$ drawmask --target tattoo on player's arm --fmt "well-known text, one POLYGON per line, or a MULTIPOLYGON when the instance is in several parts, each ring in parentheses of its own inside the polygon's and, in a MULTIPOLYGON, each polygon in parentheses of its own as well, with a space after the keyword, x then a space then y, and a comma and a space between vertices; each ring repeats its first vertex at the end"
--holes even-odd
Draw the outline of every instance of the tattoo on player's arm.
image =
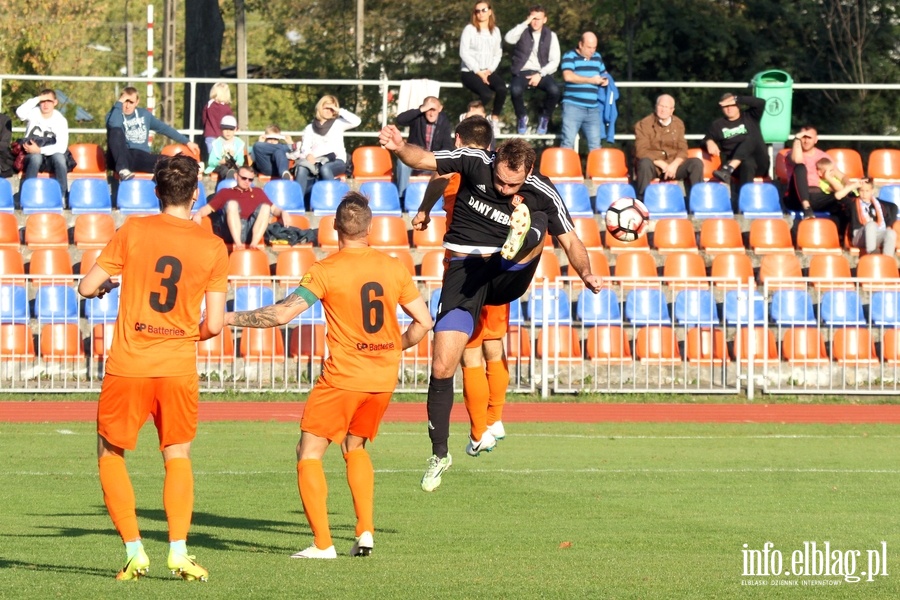
POLYGON ((234 313, 233 318, 233 325, 242 327, 263 328, 268 328, 277 326, 281 324, 279 318, 279 307, 292 307, 302 304, 304 309, 306 306, 306 301, 296 294, 290 294, 279 302, 274 305, 265 306, 251 311, 243 311, 234 313))

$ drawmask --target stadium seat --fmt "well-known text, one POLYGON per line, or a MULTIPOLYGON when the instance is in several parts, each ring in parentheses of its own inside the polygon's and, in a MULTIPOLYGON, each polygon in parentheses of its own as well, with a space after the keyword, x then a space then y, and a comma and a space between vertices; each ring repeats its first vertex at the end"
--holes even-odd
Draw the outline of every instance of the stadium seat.
POLYGON ((532 286, 539 286, 543 279, 548 279, 551 285, 561 276, 561 269, 559 260, 553 250, 543 249, 539 264, 537 268, 532 282, 532 286))
POLYGON ((603 235, 606 247, 614 254, 639 252, 642 253, 650 253, 649 236, 645 234, 633 241, 628 242, 619 240, 610 234, 604 226, 603 235))
POLYGON ((882 289, 887 288, 896 289, 900 275, 895 257, 881 254, 862 255, 857 264, 857 271, 856 275, 857 279, 869 280, 862 283, 863 289, 882 289), (878 281, 886 283, 886 285, 879 285, 878 281))
POLYGON ((653 233, 653 245, 659 253, 683 252, 688 251, 694 252, 698 251, 696 236, 693 224, 689 218, 666 218, 656 221, 653 233))
POLYGON ((738 204, 740 212, 748 219, 767 218, 783 218, 783 211, 778 191, 775 185, 769 182, 752 182, 744 185, 740 188, 738 204))
POLYGON ((844 364, 870 364, 879 362, 870 330, 864 327, 850 327, 840 328, 834 331, 834 336, 831 342, 831 354, 834 361, 844 364))
POLYGON ((603 288, 596 294, 585 288, 580 292, 576 303, 576 317, 586 326, 609 325, 621 325, 622 319, 620 303, 614 291, 608 288, 603 288))
POLYGON ((445 216, 430 216, 431 220, 425 230, 413 230, 412 235, 412 245, 419 250, 428 250, 441 248, 443 243, 443 238, 446 232, 447 225, 445 216))
POLYGON ((858 293, 853 290, 828 290, 822 294, 819 307, 820 317, 824 325, 833 327, 860 326, 866 325, 866 320, 863 311, 862 301, 858 293))
POLYGON ((216 193, 222 189, 229 188, 233 188, 237 186, 237 181, 233 178, 223 179, 218 181, 216 185, 216 193))
POLYGON ((369 199, 369 205, 373 215, 385 215, 399 217, 402 215, 402 210, 399 196, 397 188, 392 182, 378 181, 369 181, 362 183, 358 191, 369 199))
POLYGON ((677 323, 681 325, 710 327, 719 325, 720 321, 714 296, 711 291, 704 289, 686 289, 677 293, 674 304, 674 315, 677 323))
POLYGON ((792 147, 789 146, 779 151, 775 156, 774 172, 777 180, 783 185, 787 185, 789 181, 787 173, 787 168, 786 164, 792 151, 792 147))
POLYGON ((824 341, 817 327, 797 327, 785 329, 782 341, 782 355, 784 360, 790 363, 823 363, 828 361, 824 341))
MULTIPOLYGON (((546 308, 546 324, 571 324, 572 320, 571 313, 571 304, 568 294, 562 289, 558 287, 550 287, 546 290, 549 297, 546 308)), ((536 286, 531 292, 528 304, 528 318, 538 326, 543 326, 545 317, 544 312, 545 308, 544 293, 544 288, 536 286)))
POLYGON ((26 288, 22 285, 9 283, 2 283, 0 286, 0 323, 28 323, 30 319, 30 311, 26 288))
POLYGON ((386 248, 381 248, 380 251, 387 255, 397 259, 408 271, 412 277, 416 277, 416 266, 411 252, 409 249, 399 248, 394 249, 386 248))
MULTIPOLYGON (((602 248, 588 248, 587 252, 592 274, 599 276, 605 279, 610 278, 610 268, 605 253, 602 248)), ((571 282, 571 289, 573 296, 585 288, 583 282, 573 268, 569 267, 567 275, 577 278, 571 282)), ((606 281, 604 285, 610 285, 606 281)))
POLYGON ((752 221, 750 226, 749 245, 755 254, 794 252, 789 225, 781 218, 761 218, 752 221))
POLYGON ((618 255, 614 270, 614 274, 616 278, 623 278, 635 280, 621 283, 623 290, 637 286, 641 286, 645 287, 650 283, 654 284, 658 282, 658 275, 656 261, 652 255, 643 253, 627 253, 618 255))
POLYGON ((283 252, 279 253, 276 260, 275 273, 276 277, 282 277, 281 284, 285 289, 293 289, 298 285, 302 277, 309 269, 311 265, 317 261, 317 257, 312 249, 304 247, 300 248, 294 247, 283 252))
POLYGON ((804 290, 789 289, 774 291, 771 296, 770 317, 773 322, 783 327, 816 325, 817 321, 814 313, 812 300, 808 292, 804 290))
POLYGON ((832 159, 836 169, 844 174, 851 179, 861 179, 865 177, 862 160, 859 152, 853 149, 841 148, 831 148, 825 151, 832 159))
POLYGON ((445 251, 441 250, 432 250, 424 253, 420 266, 419 275, 424 278, 429 278, 436 279, 439 283, 443 276, 445 251))
POLYGON ((240 287, 234 289, 234 296, 232 311, 247 311, 274 304, 274 292, 270 286, 262 285, 247 285, 240 287))
POLYGON ((96 297, 85 300, 85 317, 90 324, 114 322, 118 314, 119 304, 119 292, 120 288, 116 287, 105 294, 102 298, 96 297))
POLYGON ((559 183, 555 186, 569 212, 570 216, 575 217, 593 217, 594 210, 591 202, 589 190, 582 181, 577 182, 559 183))
POLYGON ((351 158, 353 177, 357 182, 370 181, 391 181, 393 172, 390 152, 381 146, 360 146, 353 151, 351 158))
POLYGON ((14 198, 11 184, 9 180, 5 178, 0 178, 0 213, 13 213, 15 210, 14 198))
POLYGON ((298 359, 303 363, 315 362, 320 365, 326 357, 325 326, 321 324, 303 324, 291 329, 288 340, 288 357, 298 359))
POLYGON ((264 282, 259 279, 264 278, 268 281, 270 274, 270 269, 268 259, 268 255, 264 251, 256 249, 245 248, 235 250, 230 254, 228 272, 229 279, 239 279, 234 283, 237 285, 260 284, 264 282), (253 278, 251 281, 246 278, 253 278))
POLYGON ((625 315, 628 322, 635 326, 656 325, 671 325, 671 318, 664 293, 658 289, 635 289, 628 292, 625 304, 625 315))
MULTIPOLYGON (((596 183, 617 182, 628 183, 629 172, 624 152, 617 148, 597 148, 589 152, 586 164, 586 176, 596 183)), ((632 192, 628 197, 637 197, 632 192)))
POLYGON ((264 363, 280 363, 284 361, 285 357, 283 333, 282 328, 270 328, 266 329, 252 328, 242 328, 239 346, 240 356, 246 361, 264 363))
POLYGON ((554 183, 569 182, 575 181, 583 183, 584 177, 579 154, 571 148, 549 147, 542 151, 540 158, 539 170, 540 174, 551 179, 554 183))
POLYGON ((749 325, 751 316, 753 320, 753 327, 765 326, 765 299, 759 291, 755 290, 751 292, 745 289, 743 290, 728 290, 725 294, 723 306, 724 318, 726 326, 732 326, 745 327, 749 325))
POLYGON ((568 325, 549 325, 538 330, 535 348, 537 358, 558 361, 575 362, 582 360, 581 341, 577 330, 568 325), (546 341, 546 356, 543 354, 546 341))
POLYGON ((107 173, 105 157, 103 150, 98 144, 90 143, 79 143, 70 145, 68 149, 71 153, 76 163, 76 165, 69 174, 69 179, 72 183, 77 180, 86 178, 100 180, 106 183, 107 173))
POLYGON ((69 193, 69 206, 72 214, 97 213, 110 213, 112 209, 112 203, 108 184, 105 179, 77 179, 71 182, 69 193))
POLYGON ((637 329, 635 341, 635 352, 638 359, 643 363, 673 365, 681 362, 681 356, 673 328, 669 326, 650 326, 637 329))
POLYGON ((184 154, 193 158, 199 161, 201 157, 195 153, 190 147, 185 144, 177 143, 172 143, 164 146, 159 154, 166 156, 174 156, 180 154, 184 154))
POLYGON ((431 316, 433 320, 435 320, 439 311, 441 294, 442 288, 438 287, 438 288, 433 289, 428 297, 428 304, 431 316))
POLYGON ((613 364, 631 363, 632 359, 631 350, 624 329, 617 325, 588 327, 586 331, 586 353, 589 360, 594 363, 613 364))
POLYGON ((650 214, 651 219, 672 218, 687 218, 688 214, 685 204, 685 200, 680 186, 670 183, 655 183, 648 186, 645 190, 643 202, 650 214))
POLYGON ((81 249, 90 248, 104 248, 112 238, 115 233, 115 221, 111 214, 105 213, 86 213, 78 215, 75 221, 73 237, 75 246, 81 249))
POLYGON ((840 254, 842 252, 837 227, 832 219, 822 218, 800 220, 797 232, 797 246, 800 252, 805 254, 824 253, 840 254))
POLYGON ((40 352, 42 360, 54 362, 77 362, 85 360, 84 344, 78 324, 73 322, 59 323, 46 323, 41 329, 40 338, 40 352))
POLYGON ((78 264, 78 273, 82 275, 87 274, 95 262, 101 251, 98 247, 94 249, 87 249, 82 252, 81 260, 78 264))
POLYGON ((0 326, 0 359, 7 361, 20 361, 35 359, 35 351, 34 338, 30 326, 25 324, 2 323, 0 326))
POLYGON ((298 182, 288 179, 272 179, 263 186, 263 190, 266 196, 271 200, 272 204, 284 211, 302 213, 305 211, 305 206, 302 188, 298 182))
POLYGON ((24 275, 25 271, 24 263, 22 255, 17 249, 5 247, 0 247, 0 280, 4 283, 23 279, 20 277, 15 277, 24 275))
MULTIPOLYGON (((403 203, 405 211, 411 216, 414 216, 419 209, 423 200, 425 192, 428 186, 428 182, 422 181, 410 181, 403 196, 403 203)), ((432 219, 436 216, 446 216, 443 206, 444 203, 443 196, 436 201, 434 206, 429 213, 432 219)))
POLYGON ((18 251, 20 244, 20 234, 18 220, 13 213, 0 212, 0 247, 7 247, 18 251))
POLYGON ((685 334, 685 352, 688 363, 697 365, 714 366, 724 364, 728 358, 725 336, 725 332, 721 329, 713 327, 690 327, 685 334))
POLYGON ((732 354, 734 359, 746 364, 751 356, 755 362, 778 362, 778 348, 773 330, 765 327, 741 327, 736 331, 732 354), (751 353, 751 337, 754 347, 751 353))
POLYGON ((605 214, 612 202, 624 197, 636 198, 636 192, 631 184, 626 183, 616 182, 599 183, 596 188, 596 193, 594 209, 596 213, 605 214))
POLYGON ((799 280, 803 279, 801 264, 797 256, 792 253, 781 253, 777 254, 767 254, 761 258, 759 269, 759 281, 761 285, 768 283, 769 288, 780 288, 805 289, 806 285, 805 281, 772 281, 776 279, 792 279, 799 280))
POLYGON ((670 278, 676 278, 677 280, 667 282, 670 289, 695 288, 708 287, 705 262, 699 254, 687 252, 679 252, 666 255, 663 270, 663 277, 670 278))
POLYGON ((46 285, 37 289, 35 297, 35 307, 34 314, 38 323, 77 323, 79 319, 79 306, 77 296, 74 288, 67 285, 46 285))
POLYGON ((579 217, 573 216, 572 220, 575 227, 574 230, 576 234, 586 248, 602 248, 602 242, 598 224, 593 217, 579 217))
POLYGON ((233 336, 231 327, 224 327, 219 335, 209 339, 197 342, 197 354, 198 364, 205 365, 206 369, 201 369, 201 371, 207 370, 211 364, 218 363, 228 363, 233 362, 235 354, 233 336))
POLYGON ((23 180, 20 187, 20 203, 24 214, 47 212, 62 213, 64 208, 62 193, 59 185, 55 179, 37 177, 23 180))
POLYGON ((120 182, 116 198, 116 206, 121 214, 156 214, 160 212, 160 204, 155 192, 155 182, 148 180, 133 179, 120 182))
POLYGON ((900 365, 900 330, 896 329, 889 329, 884 330, 881 344, 882 358, 884 362, 894 366, 900 365))
POLYGON ((112 321, 111 323, 98 323, 92 328, 90 341, 91 347, 91 355, 99 362, 105 361, 108 357, 115 333, 115 325, 112 321))
POLYGON ((900 150, 896 149, 875 149, 869 156, 867 168, 868 177, 877 183, 886 182, 900 182, 900 150))
POLYGON ((516 298, 515 300, 509 303, 509 309, 508 324, 518 326, 523 325, 525 321, 524 313, 521 298, 516 298))
POLYGON ((409 233, 406 222, 401 216, 376 215, 372 217, 371 228, 368 238, 368 243, 373 247, 381 249, 390 248, 409 249, 410 245, 409 240, 409 233))
POLYGON ((318 224, 317 244, 321 249, 329 252, 338 249, 338 234, 334 227, 334 215, 325 215, 320 218, 318 224))
POLYGON ((310 196, 310 208, 315 215, 334 214, 339 204, 350 188, 348 184, 341 180, 336 179, 334 180, 323 180, 315 182, 311 189, 310 196))
POLYGON ((878 199, 882 202, 888 202, 900 207, 900 184, 892 184, 890 185, 886 185, 880 188, 878 195, 878 199))
POLYGON ((506 349, 507 359, 511 367, 531 362, 532 346, 530 334, 528 328, 510 325, 507 330, 506 343, 506 349))
POLYGON ((70 255, 67 248, 39 248, 34 250, 31 255, 29 265, 29 274, 32 278, 32 285, 37 287, 47 285, 71 284, 73 280, 73 272, 70 255), (57 277, 45 277, 47 276, 59 276, 57 277))
MULTIPOLYGON (((754 278, 754 273, 751 259, 744 253, 724 253, 716 255, 713 259, 710 276, 715 279, 737 279, 741 281, 743 285, 747 285, 748 280, 752 285, 754 278)), ((715 281, 714 285, 721 289, 727 289, 737 287, 736 282, 722 281, 715 281)))
POLYGON ((711 218, 733 218, 734 215, 731 204, 729 187, 719 182, 702 182, 691 187, 689 202, 689 210, 694 217, 702 219, 711 218))
POLYGON ((326 321, 325 320, 324 308, 321 301, 317 301, 292 320, 290 323, 294 325, 302 324, 319 325, 325 325, 326 321))
POLYGON ((810 257, 808 277, 815 288, 821 290, 827 289, 854 288, 853 282, 840 283, 836 280, 848 280, 852 277, 849 263, 843 255, 837 254, 817 254, 810 257))
POLYGON ((24 235, 24 240, 27 246, 32 249, 51 247, 62 247, 67 248, 69 244, 68 225, 65 217, 58 213, 42 213, 31 213, 26 220, 24 235))
POLYGON ((696 158, 702 161, 704 169, 703 180, 707 182, 714 178, 713 172, 721 166, 720 158, 717 156, 711 156, 703 148, 689 148, 687 151, 689 158, 696 158))
POLYGON ((728 219, 720 218, 711 218, 702 222, 700 232, 700 247, 707 253, 713 255, 725 253, 745 252, 740 224, 733 218, 728 219))
POLYGON ((871 321, 873 326, 882 327, 900 327, 900 290, 876 290, 871 293, 870 308, 871 321))

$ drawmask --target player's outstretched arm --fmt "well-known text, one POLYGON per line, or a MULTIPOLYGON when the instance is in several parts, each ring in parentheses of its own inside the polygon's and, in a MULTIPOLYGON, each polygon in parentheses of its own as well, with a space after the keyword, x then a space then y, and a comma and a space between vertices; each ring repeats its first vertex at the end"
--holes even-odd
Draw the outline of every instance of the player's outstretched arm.
POLYGON ((404 163, 414 169, 435 171, 437 168, 433 153, 422 148, 405 142, 396 126, 392 125, 388 125, 382 129, 379 135, 379 143, 384 147, 392 152, 404 163))
POLYGON ((413 321, 402 335, 402 347, 404 350, 414 346, 419 343, 433 326, 433 322, 428 308, 424 300, 420 296, 411 302, 402 306, 403 311, 413 319, 413 321))
POLYGON ((597 294, 602 286, 603 282, 602 277, 592 274, 589 258, 585 247, 574 231, 570 231, 556 237, 567 256, 570 267, 570 273, 572 269, 580 276, 587 287, 597 294))
POLYGON ((217 336, 222 330, 224 326, 224 320, 226 300, 226 292, 207 292, 205 295, 205 317, 201 322, 199 326, 199 331, 200 341, 206 340, 217 336))
POLYGON ((411 221, 414 229, 419 230, 426 230, 431 219, 429 215, 434 206, 441 197, 448 186, 452 174, 440 175, 435 174, 429 182, 424 193, 423 199, 416 214, 411 221))
POLYGON ((261 328, 268 328, 283 325, 289 322, 304 311, 311 305, 295 291, 276 304, 263 307, 250 311, 231 312, 225 313, 225 325, 230 326, 261 328))

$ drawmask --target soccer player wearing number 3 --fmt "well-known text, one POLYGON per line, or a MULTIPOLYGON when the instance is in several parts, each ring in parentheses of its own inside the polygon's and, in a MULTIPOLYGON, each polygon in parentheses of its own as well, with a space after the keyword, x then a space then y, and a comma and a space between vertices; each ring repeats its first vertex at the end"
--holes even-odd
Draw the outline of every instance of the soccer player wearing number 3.
POLYGON ((120 580, 134 580, 147 573, 150 563, 141 541, 136 515, 136 501, 124 458, 125 450, 135 449, 139 430, 152 414, 165 464, 163 499, 169 530, 170 548, 167 561, 169 570, 187 580, 208 580, 208 571, 187 554, 186 540, 193 512, 193 477, 189 451, 197 429, 199 386, 196 365, 196 342, 218 336, 224 325, 228 262, 226 249, 221 239, 204 230, 191 220, 190 210, 197 197, 198 162, 183 154, 160 160, 156 169, 156 192, 163 206, 162 214, 126 221, 101 253, 96 263, 80 282, 78 290, 85 298, 100 297, 119 284, 110 281, 110 277, 121 275, 120 309, 98 404, 98 467, 105 503, 116 528, 126 546, 126 564, 116 577, 120 580), (201 303, 205 300, 206 319, 201 320, 201 303))
POLYGON ((300 425, 301 436, 297 449, 297 480, 304 512, 314 536, 314 544, 295 554, 291 558, 331 559, 337 557, 330 532, 327 508, 327 485, 322 463, 325 452, 332 441, 341 445, 356 516, 356 540, 350 551, 351 556, 368 556, 372 553, 374 526, 374 468, 365 446, 375 436, 396 384, 402 350, 417 345, 432 327, 430 313, 407 269, 396 259, 368 247, 367 236, 371 227, 372 214, 365 196, 350 191, 337 207, 334 225, 339 237, 339 251, 312 265, 295 290, 279 303, 251 311, 226 313, 225 325, 265 328, 286 324, 321 299, 325 313, 329 354, 321 374, 307 399, 300 425), (402 334, 395 315, 398 304, 414 320, 402 334))

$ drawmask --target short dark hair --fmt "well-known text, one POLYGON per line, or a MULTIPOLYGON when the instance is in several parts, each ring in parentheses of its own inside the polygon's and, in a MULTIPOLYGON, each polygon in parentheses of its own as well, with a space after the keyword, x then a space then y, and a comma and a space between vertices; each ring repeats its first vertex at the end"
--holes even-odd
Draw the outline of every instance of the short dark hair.
POLYGON ((344 196, 337 208, 334 223, 334 227, 340 236, 350 239, 358 239, 366 236, 372 217, 368 198, 358 192, 351 191, 344 196))
POLYGON ((57 95, 54 89, 46 88, 42 90, 41 90, 39 95, 43 95, 47 94, 51 95, 54 99, 57 99, 57 95))
POLYGON ((170 206, 190 206, 194 194, 198 189, 199 163, 191 156, 182 153, 169 157, 161 157, 156 165, 155 176, 157 194, 163 208, 170 206))
POLYGON ((455 132, 459 137, 462 143, 467 146, 476 146, 483 149, 489 149, 493 138, 493 130, 492 125, 487 118, 478 115, 474 115, 465 119, 457 125, 455 132))
POLYGON ((133 95, 139 95, 139 93, 138 89, 132 86, 127 86, 129 87, 125 87, 122 91, 122 94, 133 95))
POLYGON ((538 4, 535 4, 528 8, 529 13, 537 12, 541 12, 545 14, 546 16, 547 12, 546 10, 542 5, 538 4))
POLYGON ((512 170, 517 171, 523 167, 526 173, 531 171, 536 161, 536 154, 534 150, 528 142, 521 138, 510 138, 498 146, 496 153, 495 164, 505 163, 512 170))

